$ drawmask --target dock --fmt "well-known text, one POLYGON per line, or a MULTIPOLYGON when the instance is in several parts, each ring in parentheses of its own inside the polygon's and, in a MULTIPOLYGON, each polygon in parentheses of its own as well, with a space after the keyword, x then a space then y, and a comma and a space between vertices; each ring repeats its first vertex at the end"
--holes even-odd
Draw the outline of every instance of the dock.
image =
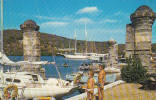
MULTIPOLYGON (((66 100, 86 100, 87 96, 87 95, 86 91, 85 93, 83 93, 79 95, 69 98, 65 99, 66 100)), ((120 80, 117 81, 112 83, 104 86, 104 91, 108 89, 118 85, 121 84, 126 83, 124 81, 120 80)), ((94 91, 95 96, 98 92, 98 89, 96 87, 94 90, 94 91)))
MULTIPOLYGON (((156 90, 145 90, 139 89, 142 85, 135 83, 137 84, 133 83, 125 83, 124 81, 118 80, 120 81, 117 81, 113 83, 109 84, 105 86, 104 87, 104 100, 155 100, 156 96, 156 90)), ((67 100, 86 100, 87 96, 87 93, 84 93, 79 95, 66 99, 67 100)), ((97 96, 97 89, 94 89, 95 96, 97 96)))

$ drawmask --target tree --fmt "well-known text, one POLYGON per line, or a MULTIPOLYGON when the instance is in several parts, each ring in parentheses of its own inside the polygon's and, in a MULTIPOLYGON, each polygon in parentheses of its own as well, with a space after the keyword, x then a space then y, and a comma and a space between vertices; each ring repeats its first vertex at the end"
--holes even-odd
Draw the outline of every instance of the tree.
POLYGON ((134 56, 133 57, 129 57, 126 61, 127 62, 127 66, 123 67, 121 70, 121 76, 124 81, 132 83, 140 83, 147 79, 147 70, 144 66, 143 68, 141 61, 138 57, 134 56))

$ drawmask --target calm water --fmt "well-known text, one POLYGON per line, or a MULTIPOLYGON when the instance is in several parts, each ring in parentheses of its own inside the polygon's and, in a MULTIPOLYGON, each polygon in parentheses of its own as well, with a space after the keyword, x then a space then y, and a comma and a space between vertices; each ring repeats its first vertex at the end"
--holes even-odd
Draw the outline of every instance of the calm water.
MULTIPOLYGON (((54 61, 56 62, 56 66, 57 66, 61 74, 62 79, 65 79, 65 75, 68 74, 75 72, 79 71, 78 70, 78 67, 84 62, 90 62, 87 60, 69 60, 61 56, 53 56, 55 57, 49 56, 42 56, 41 59, 43 61, 47 61, 51 62, 54 61), (66 67, 66 68, 62 66, 65 62, 66 63, 70 66, 73 66, 71 67, 66 67)), ((56 70, 56 67, 53 65, 43 65, 45 66, 41 66, 45 68, 46 73, 46 77, 54 77, 58 78, 58 74, 56 70)), ((18 61, 23 60, 23 57, 21 56, 9 56, 10 59, 14 61, 18 61)))
MULTIPOLYGON (((84 62, 91 62, 88 60, 72 60, 66 59, 61 56, 53 56, 55 57, 49 56, 42 56, 41 59, 43 61, 48 61, 52 62, 50 61, 55 61, 57 66, 58 66, 58 68, 61 74, 62 79, 65 79, 66 74, 70 74, 71 73, 76 72, 78 71, 78 67, 84 62), (70 66, 72 67, 68 67, 66 68, 62 66, 65 62, 66 63, 70 66)), ((56 67, 53 65, 43 65, 45 66, 41 66, 45 68, 46 73, 46 77, 54 77, 58 78, 58 74, 56 70, 56 67)), ((23 56, 9 56, 10 59, 14 61, 18 61, 23 60, 23 56)), ((75 95, 79 94, 78 90, 77 92, 76 90, 73 94, 63 97, 63 99, 66 98, 68 98, 75 95)))

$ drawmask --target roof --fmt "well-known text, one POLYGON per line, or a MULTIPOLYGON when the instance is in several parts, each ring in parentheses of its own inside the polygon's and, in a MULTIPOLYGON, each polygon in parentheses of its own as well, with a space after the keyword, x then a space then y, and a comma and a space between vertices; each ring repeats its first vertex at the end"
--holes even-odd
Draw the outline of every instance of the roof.
POLYGON ((132 15, 131 13, 131 20, 135 18, 142 17, 147 17, 156 18, 156 13, 153 12, 151 8, 145 5, 143 5, 138 8, 136 10, 132 15))
POLYGON ((32 20, 28 20, 24 22, 25 26, 27 24, 36 25, 36 22, 32 20))
POLYGON ((27 20, 22 24, 21 23, 20 28, 23 30, 34 30, 38 31, 39 30, 39 26, 37 25, 35 21, 31 20, 27 20))

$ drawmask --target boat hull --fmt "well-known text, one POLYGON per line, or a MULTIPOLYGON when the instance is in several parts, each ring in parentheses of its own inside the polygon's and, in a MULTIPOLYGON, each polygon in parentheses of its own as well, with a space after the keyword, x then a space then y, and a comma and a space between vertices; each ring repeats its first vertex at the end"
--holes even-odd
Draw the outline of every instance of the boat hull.
MULTIPOLYGON (((45 87, 41 88, 24 88, 26 89, 19 88, 18 91, 18 96, 19 94, 20 98, 24 98, 31 99, 35 97, 55 97, 56 98, 61 97, 68 94, 72 93, 76 88, 75 86, 75 88, 71 87, 66 88, 64 87, 45 87)), ((3 90, 2 88, 0 92, 1 96, 2 98, 3 90)))
POLYGON ((50 88, 28 88, 24 90, 24 97, 28 98, 39 97, 43 96, 44 97, 52 97, 50 96, 55 97, 59 97, 69 94, 69 92, 73 90, 73 88, 60 88, 62 87, 58 88, 52 87, 50 88))
POLYGON ((78 55, 65 55, 64 54, 65 58, 70 59, 74 59, 83 60, 87 60, 88 58, 88 56, 78 55))

